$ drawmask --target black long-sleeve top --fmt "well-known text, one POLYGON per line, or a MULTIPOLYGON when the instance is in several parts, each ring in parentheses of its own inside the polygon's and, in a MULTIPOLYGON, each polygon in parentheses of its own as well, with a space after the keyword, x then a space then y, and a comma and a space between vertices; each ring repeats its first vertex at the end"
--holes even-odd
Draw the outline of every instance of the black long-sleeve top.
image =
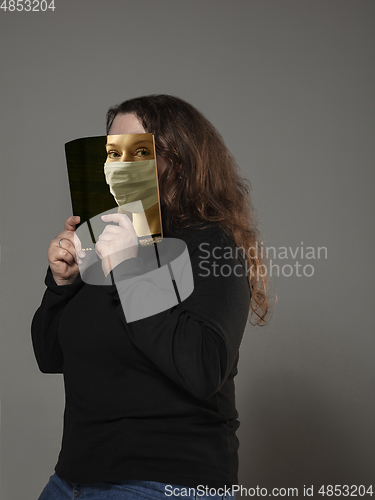
MULTIPOLYGON (((205 486, 216 488, 238 484, 238 441, 235 432, 239 425, 235 402, 234 378, 237 373, 239 348, 248 317, 251 294, 244 260, 222 228, 211 225, 206 227, 186 230, 177 236, 187 244, 194 278, 194 290, 189 297, 173 307, 137 321, 127 322, 118 292, 108 276, 100 286, 87 284, 79 277, 71 285, 57 286, 49 268, 45 282, 47 287, 41 305, 35 314, 32 324, 32 340, 37 363, 42 373, 63 373, 66 396, 62 445, 55 471, 60 477, 74 483, 115 482, 130 480, 148 480, 190 487, 205 486)), ((123 269, 131 262, 133 271, 142 260, 142 251, 136 259, 129 259, 123 269)))

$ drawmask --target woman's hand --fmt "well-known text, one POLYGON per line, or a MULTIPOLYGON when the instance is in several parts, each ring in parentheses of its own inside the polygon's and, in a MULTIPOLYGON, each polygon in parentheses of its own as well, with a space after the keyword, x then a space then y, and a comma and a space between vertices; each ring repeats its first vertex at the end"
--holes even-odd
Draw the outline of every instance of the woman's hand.
POLYGON ((73 216, 65 219, 64 231, 61 232, 51 241, 48 252, 48 257, 49 263, 55 282, 60 286, 70 284, 74 282, 79 273, 78 263, 79 257, 83 258, 86 254, 81 251, 81 243, 75 232, 76 225, 81 221, 79 216, 73 216))
POLYGON ((111 214, 102 216, 102 220, 106 222, 114 222, 119 224, 118 226, 112 225, 107 225, 96 243, 95 250, 97 254, 102 260, 102 268, 106 277, 118 264, 133 257, 137 257, 138 251, 138 238, 132 223, 127 215, 118 213, 119 214, 111 214))

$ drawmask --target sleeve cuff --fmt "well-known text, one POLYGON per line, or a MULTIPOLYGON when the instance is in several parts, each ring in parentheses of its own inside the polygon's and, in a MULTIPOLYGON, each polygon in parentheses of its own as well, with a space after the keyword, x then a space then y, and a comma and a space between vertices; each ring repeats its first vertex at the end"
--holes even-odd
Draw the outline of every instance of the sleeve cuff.
POLYGON ((58 294, 61 295, 72 292, 81 287, 83 283, 81 278, 79 274, 73 283, 59 286, 55 281, 50 267, 48 267, 47 273, 45 279, 45 284, 49 289, 58 294))

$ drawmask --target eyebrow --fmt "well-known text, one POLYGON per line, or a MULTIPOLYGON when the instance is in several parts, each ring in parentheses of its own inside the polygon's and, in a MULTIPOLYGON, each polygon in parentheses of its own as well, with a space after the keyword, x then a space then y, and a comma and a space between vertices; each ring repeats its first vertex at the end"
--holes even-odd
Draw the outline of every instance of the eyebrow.
MULTIPOLYGON (((142 143, 152 144, 152 141, 148 139, 143 139, 145 140, 140 140, 132 144, 134 146, 135 146, 142 143)), ((108 143, 107 142, 106 147, 110 146, 111 147, 118 147, 119 145, 120 144, 108 143)))

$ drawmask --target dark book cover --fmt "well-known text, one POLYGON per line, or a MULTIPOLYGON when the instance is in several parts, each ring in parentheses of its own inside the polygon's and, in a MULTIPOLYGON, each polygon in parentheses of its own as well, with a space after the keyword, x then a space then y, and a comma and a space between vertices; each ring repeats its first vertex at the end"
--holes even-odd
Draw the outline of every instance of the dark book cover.
POLYGON ((88 137, 74 140, 65 144, 65 150, 73 214, 80 216, 81 222, 77 229, 77 234, 84 249, 94 249, 95 243, 107 224, 101 220, 100 215, 119 212, 127 214, 131 220, 138 236, 139 244, 143 246, 162 239, 162 229, 158 180, 156 163, 155 144, 152 134, 126 134, 128 135, 88 137), (120 174, 124 180, 122 184, 116 181, 121 188, 107 184, 112 182, 107 169, 107 176, 105 172, 105 165, 109 166, 116 175, 120 174), (142 166, 146 163, 150 163, 150 167, 147 182, 148 190, 142 189, 142 166), (141 194, 154 192, 154 195, 144 200, 141 194), (149 155, 146 162, 140 154, 146 151, 149 155), (134 173, 139 164, 139 173, 134 183, 134 173), (155 171, 153 176, 153 165, 151 161, 155 163, 155 171), (133 173, 127 175, 129 168, 133 173), (152 176, 150 189, 150 171, 152 176), (152 205, 146 203, 151 199, 152 205), (128 161, 122 163, 123 158, 128 161), (123 188, 124 194, 120 193, 123 188))

